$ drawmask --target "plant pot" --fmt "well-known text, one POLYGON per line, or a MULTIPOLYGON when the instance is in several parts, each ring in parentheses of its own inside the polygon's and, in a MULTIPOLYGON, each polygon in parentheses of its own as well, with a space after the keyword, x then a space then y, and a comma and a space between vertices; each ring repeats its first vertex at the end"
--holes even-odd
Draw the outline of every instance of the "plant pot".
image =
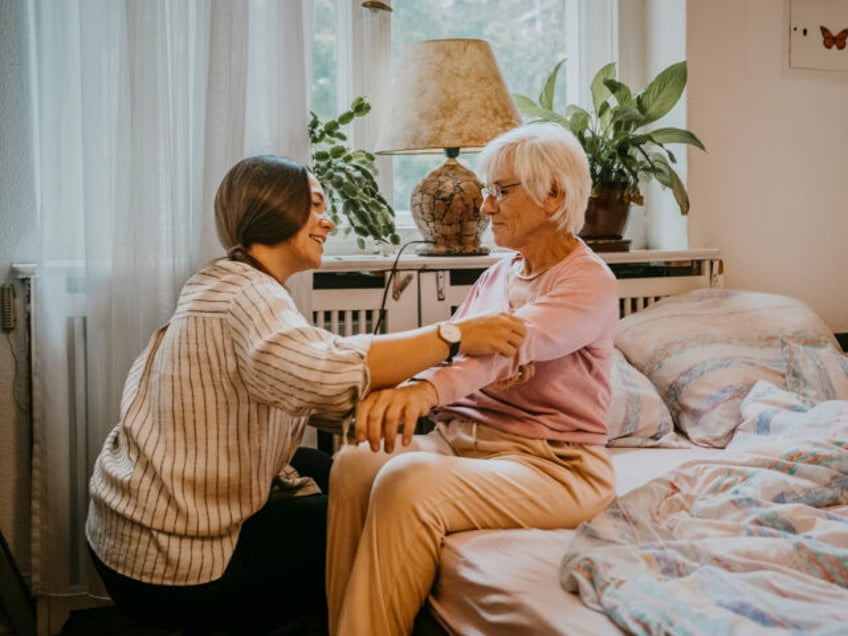
POLYGON ((583 227, 578 235, 585 240, 621 240, 628 218, 630 203, 624 198, 619 190, 607 188, 602 188, 591 196, 588 203, 583 227))

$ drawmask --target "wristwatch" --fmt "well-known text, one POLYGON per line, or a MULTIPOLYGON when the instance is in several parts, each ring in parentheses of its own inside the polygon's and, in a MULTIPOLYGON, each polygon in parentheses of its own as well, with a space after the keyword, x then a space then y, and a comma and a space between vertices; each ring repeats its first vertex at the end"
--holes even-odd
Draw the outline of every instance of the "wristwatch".
POLYGON ((448 365, 452 363, 454 357, 459 353, 461 338, 461 331, 458 326, 450 322, 441 322, 438 326, 438 334, 449 346, 449 354, 443 363, 448 365))

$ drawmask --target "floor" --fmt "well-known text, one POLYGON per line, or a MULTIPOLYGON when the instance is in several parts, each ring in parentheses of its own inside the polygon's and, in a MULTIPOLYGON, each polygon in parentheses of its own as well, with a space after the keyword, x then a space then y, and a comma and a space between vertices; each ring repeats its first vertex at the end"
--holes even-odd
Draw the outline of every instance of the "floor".
POLYGON ((72 611, 61 632, 61 636, 87 636, 91 635, 114 636, 181 636, 182 632, 178 630, 159 630, 139 626, 120 612, 117 608, 111 606, 72 611))
MULTIPOLYGON (((59 636, 235 636, 230 634, 200 634, 175 630, 154 629, 138 626, 113 606, 73 611, 59 636)), ((322 621, 312 621, 295 624, 275 631, 264 636, 327 636, 326 624, 322 621)), ((443 636, 447 634, 429 612, 423 610, 417 618, 413 633, 417 636, 443 636)))
MULTIPOLYGON (((139 626, 113 606, 72 611, 59 636, 236 636, 228 632, 200 633, 191 631, 158 629, 139 626)), ((327 636, 326 624, 322 621, 301 621, 274 631, 263 636, 327 636)))

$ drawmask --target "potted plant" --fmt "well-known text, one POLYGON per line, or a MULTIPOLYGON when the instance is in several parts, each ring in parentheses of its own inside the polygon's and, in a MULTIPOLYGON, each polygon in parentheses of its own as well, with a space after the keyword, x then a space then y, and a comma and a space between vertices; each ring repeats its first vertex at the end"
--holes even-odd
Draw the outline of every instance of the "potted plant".
POLYGON ((397 245, 400 241, 394 222, 395 214, 392 207, 381 194, 376 179, 377 171, 374 155, 361 149, 353 150, 346 144, 347 137, 342 128, 358 117, 366 116, 372 108, 364 97, 356 97, 349 108, 334 119, 321 121, 313 111, 308 127, 312 156, 311 169, 325 191, 328 214, 335 224, 346 232, 353 231, 357 236, 357 243, 360 249, 366 248, 365 239, 369 237, 378 243, 397 245), (342 218, 348 222, 343 226, 342 218))
POLYGON ((608 64, 598 71, 591 83, 592 108, 588 110, 575 105, 568 105, 563 115, 553 110, 555 88, 559 71, 565 60, 560 60, 547 78, 537 102, 523 95, 514 95, 518 110, 532 122, 556 122, 571 131, 581 143, 588 157, 593 185, 585 224, 579 235, 588 239, 614 240, 621 239, 631 202, 640 205, 644 202, 640 185, 652 179, 671 189, 682 215, 689 213, 689 199, 684 183, 672 166, 677 160, 666 144, 687 144, 705 150, 701 141, 691 131, 673 127, 648 128, 667 114, 679 101, 687 81, 686 61, 671 65, 662 71, 639 93, 635 94, 627 85, 617 80, 615 63, 608 64))

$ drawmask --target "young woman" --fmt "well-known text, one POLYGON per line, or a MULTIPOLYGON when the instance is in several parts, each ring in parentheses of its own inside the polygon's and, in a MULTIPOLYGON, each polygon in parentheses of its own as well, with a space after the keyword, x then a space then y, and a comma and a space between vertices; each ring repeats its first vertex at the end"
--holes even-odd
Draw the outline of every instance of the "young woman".
POLYGON ((126 381, 118 423, 106 439, 91 478, 86 534, 95 564, 114 602, 144 624, 191 627, 201 630, 230 628, 241 634, 269 630, 300 616, 323 611, 326 501, 308 475, 300 475, 294 465, 309 465, 297 448, 310 416, 345 418, 370 390, 389 387, 447 358, 453 346, 468 355, 487 354, 514 355, 524 336, 523 321, 504 311, 455 321, 456 330, 431 326, 391 335, 340 337, 311 325, 298 311, 284 285, 292 273, 318 267, 332 223, 326 216, 323 189, 304 165, 271 155, 243 159, 228 172, 217 191, 215 210, 218 235, 229 256, 200 270, 184 285, 173 317, 154 333, 148 345, 135 362, 126 381))
POLYGON ((514 129, 491 142, 481 154, 480 171, 488 185, 481 211, 491 217, 496 244, 516 250, 516 258, 501 260, 481 276, 453 318, 457 320, 481 311, 510 311, 526 320, 527 335, 517 355, 461 358, 453 365, 431 369, 401 387, 371 393, 356 409, 356 436, 363 444, 341 450, 331 470, 327 576, 331 634, 408 635, 436 577, 441 539, 448 533, 477 529, 574 527, 606 507, 614 497, 614 475, 607 448, 606 414, 610 396, 609 378, 618 308, 615 278, 604 262, 576 236, 582 225, 591 184, 587 159, 577 140, 558 125, 531 125, 514 129), (404 426, 401 447, 394 448, 399 426, 429 412, 435 406, 437 425, 427 436, 415 436, 404 426))

